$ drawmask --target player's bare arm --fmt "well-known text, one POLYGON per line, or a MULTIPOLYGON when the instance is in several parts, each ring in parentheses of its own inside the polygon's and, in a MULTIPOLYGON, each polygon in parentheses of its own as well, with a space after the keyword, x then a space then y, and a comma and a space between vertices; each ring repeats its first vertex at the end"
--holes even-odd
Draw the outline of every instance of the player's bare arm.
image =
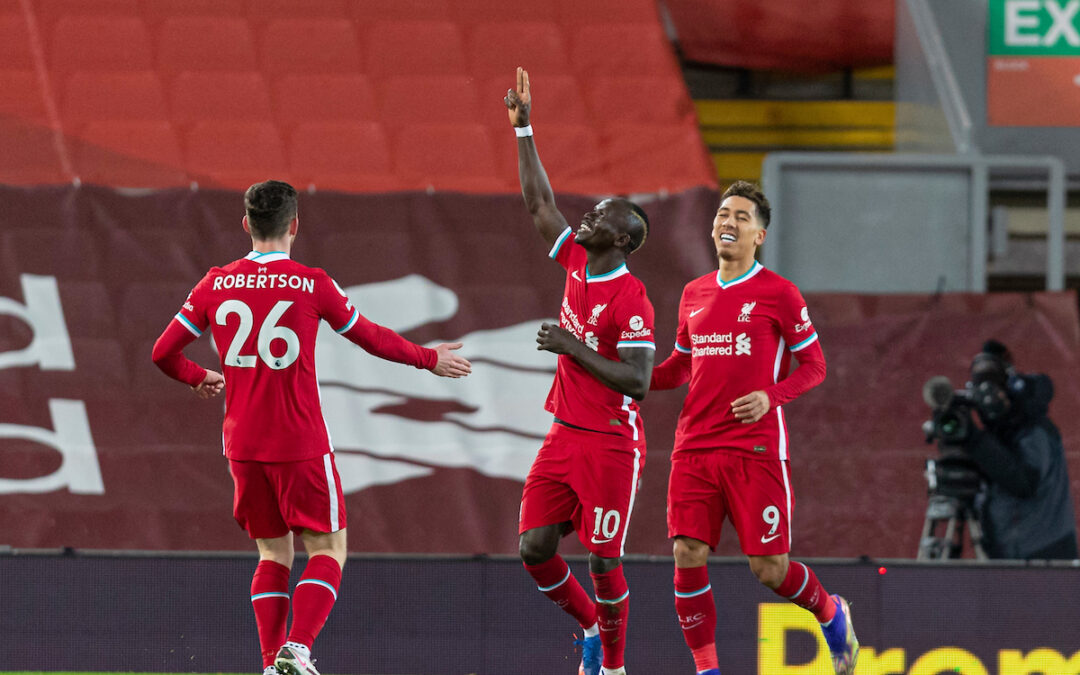
POLYGON ((738 398, 732 401, 731 405, 734 416, 745 424, 755 423, 759 420, 767 413, 770 408, 770 402, 768 394, 762 390, 758 390, 738 398))
POLYGON ((438 355, 438 360, 435 367, 430 370, 436 375, 443 377, 456 378, 465 377, 471 373, 471 363, 465 358, 453 353, 453 351, 461 348, 463 343, 441 343, 434 348, 438 355))
POLYGON ((618 350, 620 360, 616 361, 606 358, 587 346, 567 330, 553 324, 543 323, 538 333, 537 339, 538 349, 571 356, 603 384, 613 390, 640 401, 648 393, 654 358, 654 350, 642 348, 626 348, 618 350))
POLYGON ((201 383, 191 388, 199 398, 208 399, 215 397, 224 390, 225 382, 222 374, 208 369, 205 377, 201 383))
MULTIPOLYGON (((556 207, 553 192, 547 175, 540 161, 532 135, 518 137, 519 179, 524 199, 536 227, 549 246, 553 245, 558 236, 569 226, 556 207)), ((511 125, 518 128, 530 126, 531 99, 528 72, 518 66, 516 89, 509 89, 504 99, 511 125)))

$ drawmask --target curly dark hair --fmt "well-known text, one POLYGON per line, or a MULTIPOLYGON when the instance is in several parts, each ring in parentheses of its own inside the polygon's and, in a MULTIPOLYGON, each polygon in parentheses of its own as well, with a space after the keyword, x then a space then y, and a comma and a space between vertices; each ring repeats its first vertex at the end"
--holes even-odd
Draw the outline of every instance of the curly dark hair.
POLYGON ((771 208, 768 200, 758 185, 748 181, 740 180, 731 184, 723 194, 721 199, 721 203, 730 196, 737 196, 745 198, 755 203, 758 212, 758 216, 763 228, 767 228, 769 224, 771 215, 771 208))

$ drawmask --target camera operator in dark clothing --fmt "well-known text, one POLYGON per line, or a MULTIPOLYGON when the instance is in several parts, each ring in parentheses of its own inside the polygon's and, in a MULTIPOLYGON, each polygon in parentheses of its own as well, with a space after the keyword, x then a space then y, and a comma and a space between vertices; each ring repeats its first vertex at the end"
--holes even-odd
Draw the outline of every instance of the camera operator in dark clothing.
POLYGON ((985 404, 976 407, 983 428, 974 430, 964 448, 986 478, 989 486, 976 502, 984 530, 986 551, 990 558, 1025 559, 1074 559, 1078 557, 1076 525, 1062 440, 1057 428, 1047 416, 1049 402, 1053 396, 1053 383, 1045 374, 1019 374, 1014 371, 1010 351, 997 340, 988 340, 971 364, 971 387, 988 395, 985 404))

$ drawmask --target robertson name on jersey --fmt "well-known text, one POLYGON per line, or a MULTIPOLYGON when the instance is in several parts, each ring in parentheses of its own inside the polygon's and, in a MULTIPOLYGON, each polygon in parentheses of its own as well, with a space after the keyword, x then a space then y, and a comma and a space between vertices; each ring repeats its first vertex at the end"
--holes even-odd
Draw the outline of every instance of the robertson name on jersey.
POLYGON ((192 291, 175 319, 197 338, 210 327, 218 351, 226 384, 225 418, 223 428, 224 454, 231 459, 273 462, 306 460, 333 450, 321 408, 315 364, 315 346, 320 321, 325 319, 331 328, 378 356, 424 368, 434 367, 438 355, 432 350, 410 343, 388 329, 369 322, 352 304, 340 286, 325 271, 292 261, 285 252, 252 253, 242 259, 211 269, 192 291))

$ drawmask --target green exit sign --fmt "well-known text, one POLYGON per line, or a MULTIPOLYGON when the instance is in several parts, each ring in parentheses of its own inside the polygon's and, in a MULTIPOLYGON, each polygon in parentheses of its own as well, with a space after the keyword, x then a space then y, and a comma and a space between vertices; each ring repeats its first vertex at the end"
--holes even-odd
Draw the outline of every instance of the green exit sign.
POLYGON ((988 53, 992 56, 1080 56, 1080 0, 988 0, 988 22, 989 32, 988 53))

